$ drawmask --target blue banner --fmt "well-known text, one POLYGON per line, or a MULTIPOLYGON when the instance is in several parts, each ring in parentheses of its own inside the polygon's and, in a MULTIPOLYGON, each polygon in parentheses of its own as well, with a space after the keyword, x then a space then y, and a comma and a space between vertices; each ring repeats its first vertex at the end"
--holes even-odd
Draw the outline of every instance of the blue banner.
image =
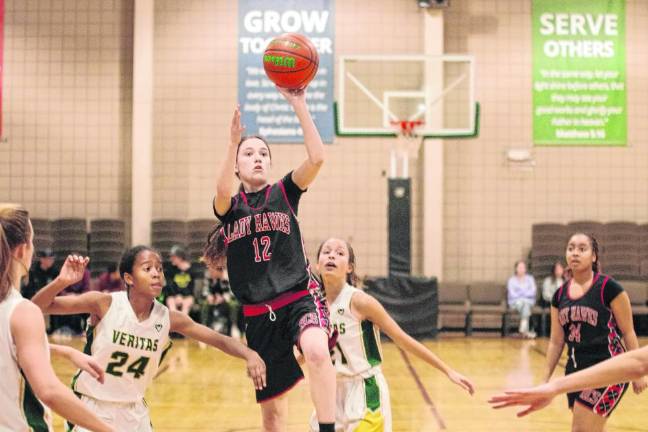
POLYGON ((334 0, 239 0, 239 34, 238 89, 243 123, 247 134, 260 134, 272 143, 294 143, 303 141, 303 134, 297 118, 289 105, 267 77, 263 67, 263 53, 267 45, 275 36, 289 32, 304 34, 313 42, 319 53, 319 70, 307 89, 307 100, 311 114, 324 142, 331 143, 334 137, 333 99, 334 47, 334 0))

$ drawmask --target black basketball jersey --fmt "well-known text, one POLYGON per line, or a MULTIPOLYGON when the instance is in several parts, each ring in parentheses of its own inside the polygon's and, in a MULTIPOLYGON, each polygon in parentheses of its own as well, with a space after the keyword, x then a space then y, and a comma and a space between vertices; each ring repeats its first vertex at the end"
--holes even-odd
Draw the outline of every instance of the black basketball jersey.
POLYGON ((232 198, 230 210, 223 216, 215 215, 222 221, 227 247, 227 265, 232 292, 243 304, 255 304, 269 300, 282 293, 302 286, 306 288, 309 274, 307 261, 297 217, 298 206, 302 190, 292 181, 292 171, 281 180, 255 193, 246 193, 242 190, 232 198))
POLYGON ((554 295, 552 301, 552 306, 558 309, 560 323, 563 329, 569 357, 567 365, 567 373, 585 368, 617 355, 626 351, 621 339, 621 333, 609 304, 624 290, 619 283, 604 274, 595 273, 591 288, 582 296, 578 298, 571 298, 570 291, 571 279, 565 282, 554 295))

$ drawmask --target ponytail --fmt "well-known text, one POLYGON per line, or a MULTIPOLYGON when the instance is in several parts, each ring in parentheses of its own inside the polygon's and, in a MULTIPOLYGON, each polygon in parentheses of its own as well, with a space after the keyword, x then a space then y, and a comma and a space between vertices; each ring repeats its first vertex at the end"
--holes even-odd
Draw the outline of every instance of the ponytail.
POLYGON ((206 243, 203 249, 203 257, 207 264, 216 262, 225 257, 227 250, 227 239, 225 235, 223 226, 221 223, 217 223, 208 234, 206 243))
POLYGON ((0 223, 0 302, 4 301, 11 287, 11 250, 7 241, 2 223, 0 223))
POLYGON ((352 267, 352 271, 347 274, 347 283, 355 287, 357 287, 359 280, 359 278, 356 273, 356 258, 355 253, 352 247, 349 242, 345 241, 347 248, 349 252, 349 263, 352 267))
POLYGON ((12 287, 12 253, 14 249, 22 244, 29 242, 31 231, 28 212, 23 208, 14 204, 0 204, 0 302, 5 300, 12 287))
POLYGON ((590 240, 591 245, 592 249, 593 252, 596 257, 596 261, 593 261, 592 265, 592 269, 594 273, 596 273, 600 271, 601 266, 599 260, 600 260, 599 247, 598 241, 596 239, 592 234, 588 235, 586 234, 590 240))

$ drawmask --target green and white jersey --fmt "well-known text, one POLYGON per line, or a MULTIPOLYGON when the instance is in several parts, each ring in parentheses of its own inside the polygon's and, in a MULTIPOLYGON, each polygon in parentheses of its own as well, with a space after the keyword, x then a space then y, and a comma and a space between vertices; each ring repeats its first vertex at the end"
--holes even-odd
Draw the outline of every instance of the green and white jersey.
MULTIPOLYGON (((11 317, 17 305, 26 300, 17 290, 12 288, 7 297, 0 305, 0 376, 2 380, 0 387, 0 431, 33 431, 38 432, 51 431, 51 416, 48 409, 37 399, 18 364, 16 348, 10 328, 11 317)), ((47 344, 46 349, 49 363, 49 348, 47 344)))
POLYGON ((333 359, 337 374, 345 376, 360 376, 367 378, 379 372, 382 359, 379 332, 378 328, 369 320, 360 321, 351 312, 351 300, 353 295, 361 290, 346 284, 329 308, 332 324, 338 331, 339 335, 334 351, 333 359))
POLYGON ((111 293, 112 302, 106 314, 96 326, 88 329, 85 352, 93 356, 105 370, 105 382, 101 384, 86 372, 80 370, 73 379, 73 388, 76 392, 101 401, 116 402, 137 402, 142 400, 148 386, 156 374, 159 364, 170 345, 169 341, 170 319, 167 307, 156 301, 148 318, 140 323, 132 308, 126 291, 111 293))

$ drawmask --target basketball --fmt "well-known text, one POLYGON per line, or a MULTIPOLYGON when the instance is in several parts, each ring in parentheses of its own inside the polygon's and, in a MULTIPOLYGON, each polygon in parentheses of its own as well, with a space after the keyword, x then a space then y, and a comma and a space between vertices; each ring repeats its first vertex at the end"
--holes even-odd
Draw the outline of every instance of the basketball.
POLYGON ((291 89, 301 89, 306 87, 314 77, 318 69, 319 61, 319 57, 316 48, 306 36, 295 33, 285 33, 273 39, 268 45, 264 52, 263 59, 264 68, 268 78, 280 87, 291 89))

